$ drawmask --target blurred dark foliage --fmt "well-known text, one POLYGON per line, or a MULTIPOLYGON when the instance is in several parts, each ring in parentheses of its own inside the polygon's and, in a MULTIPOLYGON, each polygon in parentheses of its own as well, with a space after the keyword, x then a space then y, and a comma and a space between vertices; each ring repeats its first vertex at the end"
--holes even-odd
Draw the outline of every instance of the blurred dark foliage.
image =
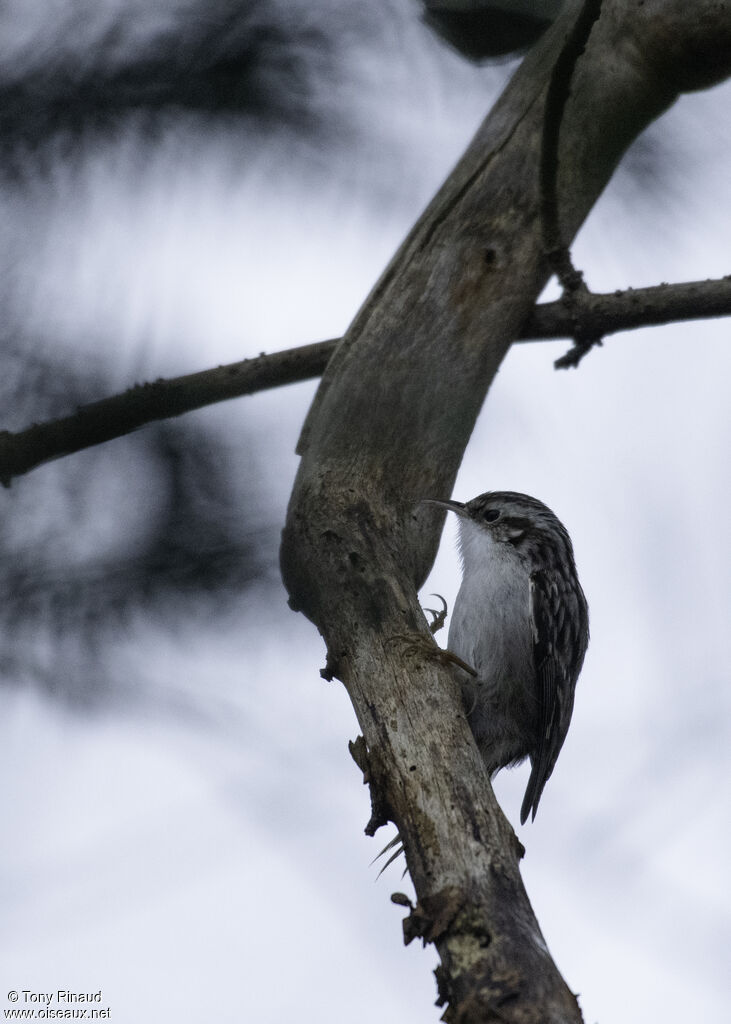
POLYGON ((548 27, 559 13, 563 0, 422 0, 425 9, 424 20, 441 37, 463 56, 475 61, 494 59, 524 50, 533 44, 548 27))
POLYGON ((44 148, 51 139, 71 147, 81 132, 116 129, 127 116, 136 115, 138 125, 155 132, 161 114, 186 110, 220 119, 226 115, 245 117, 261 125, 311 134, 327 129, 313 94, 323 79, 336 89, 338 68, 331 35, 325 23, 307 16, 302 4, 292 6, 273 0, 210 0, 197 2, 171 5, 161 17, 155 3, 142 19, 146 31, 140 33, 139 14, 122 3, 96 31, 84 24, 84 7, 69 2, 68 15, 58 26, 50 26, 39 3, 37 28, 30 43, 0 63, 0 156, 5 173, 18 173, 28 165, 29 152, 44 148))
MULTIPOLYGON (((328 155, 322 140, 349 139, 359 87, 387 80, 381 103, 412 68, 402 46, 434 46, 427 32, 401 33, 405 18, 415 25, 424 8, 413 0, 380 0, 372 5, 282 0, 75 0, 48 6, 40 0, 0 5, 0 179, 7 212, 0 265, 0 395, 3 411, 0 429, 18 430, 119 390, 105 364, 111 353, 99 346, 93 363, 56 338, 55 301, 72 311, 94 302, 73 277, 70 292, 47 302, 37 282, 65 258, 63 239, 54 238, 59 253, 37 274, 23 272, 37 265, 47 239, 46 225, 64 202, 52 172, 61 167, 73 183, 78 169, 112 134, 141 157, 155 151, 156 132, 173 121, 183 143, 175 154, 195 151, 200 122, 227 139, 242 137, 242 127, 256 124, 245 156, 256 161, 256 143, 277 132, 308 136, 328 155), (366 54, 367 73, 352 78, 345 54, 366 54)), ((210 626, 236 615, 244 595, 261 581, 275 581, 278 526, 258 441, 247 444, 245 425, 236 417, 236 447, 211 425, 216 418, 194 413, 37 470, 4 493, 0 535, 0 673, 8 680, 34 679, 55 692, 87 698, 109 693, 119 664, 112 652, 142 625, 173 630, 195 624, 210 626)), ((470 27, 460 49, 474 58, 526 46, 540 26, 525 25, 517 37, 509 1, 482 4, 481 28, 470 27)), ((449 38, 460 5, 428 3, 429 18, 449 38)), ((78 236, 94 238, 94 203, 79 204, 78 236)), ((652 186, 652 149, 644 149, 640 177, 652 186)), ((453 58, 432 66, 446 88, 453 58)), ((362 151, 376 150, 382 142, 375 125, 362 151)), ((300 184, 302 168, 294 159, 286 171, 300 184)), ((513 0, 524 18, 530 0, 513 0)), ((88 287, 104 287, 103 274, 88 287)), ((104 252, 91 255, 104 267, 104 252)), ((119 340, 130 335, 120 323, 119 340)))
MULTIPOLYGON (((152 0, 146 5, 123 0, 71 1, 50 8, 36 1, 0 8, 0 170, 8 202, 31 214, 27 237, 8 235, 0 280, 2 429, 15 429, 71 412, 75 406, 117 391, 105 369, 105 352, 100 349, 91 367, 81 352, 59 349, 56 337, 27 337, 23 318, 34 316, 32 290, 26 293, 21 263, 32 264, 45 204, 54 194, 52 171, 60 166, 75 167, 110 135, 124 139, 131 128, 137 149, 154 151, 157 133, 172 121, 184 136, 191 115, 224 134, 254 124, 263 134, 282 132, 321 138, 334 127, 323 112, 323 92, 337 87, 338 69, 333 42, 345 30, 339 17, 317 19, 309 4, 270 0, 152 0)), ((0 674, 9 681, 32 680, 60 696, 89 701, 120 691, 118 647, 143 630, 211 628, 235 615, 247 590, 264 582, 256 593, 271 595, 277 572, 278 523, 271 516, 270 485, 260 467, 263 457, 237 417, 235 448, 203 413, 155 426, 37 470, 4 493, 0 535, 0 674)), ((86 296, 73 293, 68 304, 83 306, 86 296)))
MULTIPOLYGON (((236 448, 198 416, 153 426, 90 451, 53 464, 15 482, 10 492, 3 492, 4 514, 0 522, 0 672, 11 679, 30 678, 60 695, 86 701, 104 696, 115 681, 114 649, 143 617, 146 625, 179 629, 227 621, 249 585, 276 580, 278 530, 264 506, 267 490, 256 451, 239 425, 236 448)), ((6 352, 4 358, 7 369, 0 388, 3 406, 22 418, 25 409, 36 418, 50 418, 111 389, 99 377, 54 362, 6 352)))

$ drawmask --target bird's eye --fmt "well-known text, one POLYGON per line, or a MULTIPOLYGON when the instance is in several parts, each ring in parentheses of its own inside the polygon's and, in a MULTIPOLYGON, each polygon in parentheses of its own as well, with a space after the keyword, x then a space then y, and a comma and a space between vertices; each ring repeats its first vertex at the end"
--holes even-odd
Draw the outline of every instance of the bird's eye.
POLYGON ((493 523, 499 518, 501 514, 500 510, 496 509, 487 509, 483 515, 484 520, 489 523, 493 523))

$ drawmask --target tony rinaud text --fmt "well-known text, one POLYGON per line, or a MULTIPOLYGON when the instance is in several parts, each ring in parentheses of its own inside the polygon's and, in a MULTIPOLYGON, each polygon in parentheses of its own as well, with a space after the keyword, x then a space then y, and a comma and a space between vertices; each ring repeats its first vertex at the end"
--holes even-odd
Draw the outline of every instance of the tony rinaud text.
POLYGON ((74 992, 67 990, 57 990, 51 993, 35 992, 28 990, 22 990, 21 994, 25 1003, 37 1003, 45 1005, 51 1005, 54 1001, 60 1004, 83 1003, 100 1003, 102 1000, 102 990, 95 993, 74 992))

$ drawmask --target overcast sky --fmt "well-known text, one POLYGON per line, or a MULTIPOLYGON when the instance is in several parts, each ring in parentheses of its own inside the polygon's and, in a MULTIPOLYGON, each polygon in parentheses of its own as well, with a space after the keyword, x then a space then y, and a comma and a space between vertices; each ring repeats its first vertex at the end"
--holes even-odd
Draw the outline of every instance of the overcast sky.
MULTIPOLYGON (((271 570, 222 606, 186 605, 182 619, 132 610, 120 629, 97 638, 34 627, 33 664, 4 654, 0 710, 0 906, 0 1004, 10 990, 37 992, 98 990, 116 1023, 222 1021, 436 1021, 433 951, 401 945, 402 909, 389 903, 392 890, 412 891, 397 864, 378 880, 370 860, 390 836, 363 837, 369 797, 346 747, 358 729, 342 686, 319 679, 325 649, 313 626, 287 610, 284 591, 271 570), (79 646, 88 646, 83 701, 77 694, 79 646)), ((592 640, 579 684, 573 725, 533 825, 517 826, 527 768, 501 773, 495 790, 525 847, 524 879, 547 941, 588 1022, 720 1020, 730 998, 724 960, 729 941, 728 846, 729 485, 728 320, 635 332, 611 338, 575 371, 556 374, 551 365, 566 343, 514 346, 493 385, 454 488, 460 500, 492 488, 527 491, 543 499, 569 527, 590 609, 592 640)), ((330 64, 306 54, 316 85, 310 102, 326 126, 301 133, 250 117, 231 121, 179 111, 162 117, 152 132, 131 116, 107 132, 24 152, 23 173, 2 188, 4 319, 43 355, 94 369, 107 390, 343 333, 401 239, 463 149, 511 67, 471 68, 429 36, 406 4, 392 0, 377 31, 367 18, 329 34, 330 64)), ((620 170, 579 237, 573 253, 591 288, 602 290, 725 275, 731 232, 729 86, 682 99, 620 170)), ((0 496, 13 544, 46 546, 63 569, 86 562, 89 536, 108 559, 143 528, 139 510, 155 473, 139 470, 134 439, 76 458, 74 502, 55 488, 73 459, 41 469, 0 496), (84 519, 87 496, 101 512, 84 519)), ((293 446, 316 385, 312 382, 240 400, 187 417, 202 437, 218 438, 242 477, 236 481, 252 546, 277 538, 296 466, 293 446)), ((423 599, 436 590, 452 604, 460 579, 453 524, 449 524, 423 599)), ((19 3, 4 14, 11 53, 28 53, 38 25, 19 3)), ((123 37, 125 60, 146 36, 142 15, 123 37)), ((102 31, 80 18, 79 34, 89 47, 102 31)), ((8 417, 33 419, 32 392, 8 417)), ((149 21, 165 27, 165 5, 149 5, 149 21)))

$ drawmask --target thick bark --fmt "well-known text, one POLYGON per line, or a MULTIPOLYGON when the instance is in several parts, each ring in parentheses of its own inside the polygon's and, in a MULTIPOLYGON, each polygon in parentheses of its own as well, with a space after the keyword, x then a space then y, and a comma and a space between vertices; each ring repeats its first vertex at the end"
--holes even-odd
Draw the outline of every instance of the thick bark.
MULTIPOLYGON (((437 550, 440 516, 413 501, 424 496, 447 497, 488 386, 544 284, 549 271, 541 242, 539 169, 544 101, 552 67, 577 9, 573 4, 526 59, 459 163, 395 257, 329 362, 300 442, 302 460, 292 496, 282 548, 282 566, 292 603, 316 622, 328 645, 330 671, 343 680, 353 701, 365 739, 354 750, 371 783, 374 808, 370 831, 387 818, 398 824, 419 903, 406 922, 407 939, 417 934, 436 944, 443 962, 437 975, 448 1021, 579 1022, 579 1007, 550 958, 519 876, 517 841, 496 804, 461 706, 453 672, 429 656, 430 638, 415 595, 437 550)), ((631 140, 670 104, 680 89, 708 85, 710 53, 716 78, 729 69, 731 14, 727 6, 709 2, 605 0, 603 13, 576 68, 561 130, 558 182, 563 239, 574 236, 631 140)))

